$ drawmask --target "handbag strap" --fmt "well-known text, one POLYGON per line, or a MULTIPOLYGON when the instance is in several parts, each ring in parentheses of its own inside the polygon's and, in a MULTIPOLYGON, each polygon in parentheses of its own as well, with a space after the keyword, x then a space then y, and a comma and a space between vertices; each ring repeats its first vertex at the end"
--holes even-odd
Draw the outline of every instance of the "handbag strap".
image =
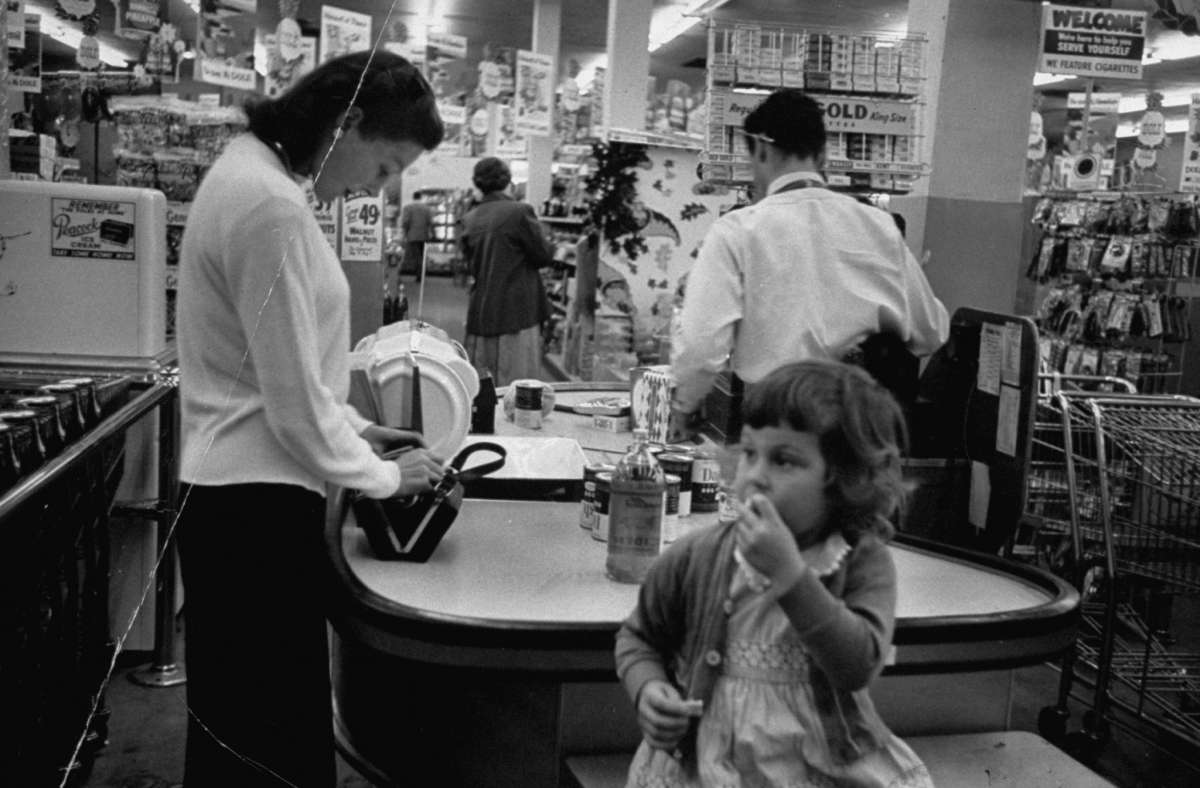
POLYGON ((460 481, 469 482, 491 473, 502 467, 506 463, 507 452, 505 448, 497 443, 482 441, 470 445, 462 449, 455 457, 450 464, 460 481), (497 459, 480 464, 465 471, 461 470, 469 457, 479 451, 488 451, 499 455, 497 459))

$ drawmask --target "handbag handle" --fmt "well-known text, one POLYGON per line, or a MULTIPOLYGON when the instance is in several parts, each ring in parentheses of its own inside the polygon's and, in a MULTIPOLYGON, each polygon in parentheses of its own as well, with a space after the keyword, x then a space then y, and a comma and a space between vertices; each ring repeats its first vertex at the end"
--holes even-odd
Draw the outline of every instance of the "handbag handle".
POLYGON ((462 449, 449 465, 456 473, 458 480, 466 482, 473 481, 497 470, 505 465, 507 454, 506 449, 497 443, 482 441, 470 445, 462 449), (468 458, 479 451, 489 451, 498 455, 497 459, 475 466, 465 471, 461 470, 468 458))

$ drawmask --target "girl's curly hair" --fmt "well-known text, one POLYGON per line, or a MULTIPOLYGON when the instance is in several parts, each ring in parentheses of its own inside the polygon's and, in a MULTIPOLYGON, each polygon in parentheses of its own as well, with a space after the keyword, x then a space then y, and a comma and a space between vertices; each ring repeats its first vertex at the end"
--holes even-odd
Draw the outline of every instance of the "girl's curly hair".
POLYGON ((784 365, 749 387, 743 405, 744 422, 754 428, 785 426, 816 435, 830 475, 830 529, 840 530, 852 544, 864 533, 873 533, 886 540, 895 532, 889 519, 904 506, 912 486, 903 479, 901 457, 907 442, 907 430, 902 411, 892 395, 861 368, 838 362, 813 360, 784 365))

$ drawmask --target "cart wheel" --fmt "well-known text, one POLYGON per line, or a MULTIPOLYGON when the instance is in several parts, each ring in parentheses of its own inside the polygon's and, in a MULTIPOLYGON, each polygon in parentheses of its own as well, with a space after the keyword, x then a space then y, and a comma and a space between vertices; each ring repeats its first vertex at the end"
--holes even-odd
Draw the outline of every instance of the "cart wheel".
POLYGON ((1065 736, 1067 720, 1069 719, 1069 712, 1065 709, 1054 706, 1049 706, 1041 709, 1038 718, 1038 730, 1043 737, 1053 743, 1061 742, 1065 736))
POLYGON ((1095 763, 1103 749, 1105 743, 1086 731, 1077 731, 1065 735, 1060 747, 1073 758, 1086 765, 1091 765, 1095 763))

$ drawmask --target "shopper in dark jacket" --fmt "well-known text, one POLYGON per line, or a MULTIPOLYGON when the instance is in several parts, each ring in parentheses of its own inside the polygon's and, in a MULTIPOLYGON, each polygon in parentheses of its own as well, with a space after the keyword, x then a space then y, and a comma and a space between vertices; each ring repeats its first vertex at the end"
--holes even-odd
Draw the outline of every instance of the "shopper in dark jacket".
POLYGON ((466 346, 472 362, 479 371, 491 371, 497 385, 506 385, 516 379, 541 377, 541 350, 540 325, 549 317, 550 309, 539 270, 552 264, 552 254, 532 207, 512 199, 505 193, 512 180, 508 164, 491 156, 479 161, 474 168, 473 182, 483 195, 481 201, 464 217, 461 235, 462 248, 474 280, 470 294, 466 326, 466 346))

